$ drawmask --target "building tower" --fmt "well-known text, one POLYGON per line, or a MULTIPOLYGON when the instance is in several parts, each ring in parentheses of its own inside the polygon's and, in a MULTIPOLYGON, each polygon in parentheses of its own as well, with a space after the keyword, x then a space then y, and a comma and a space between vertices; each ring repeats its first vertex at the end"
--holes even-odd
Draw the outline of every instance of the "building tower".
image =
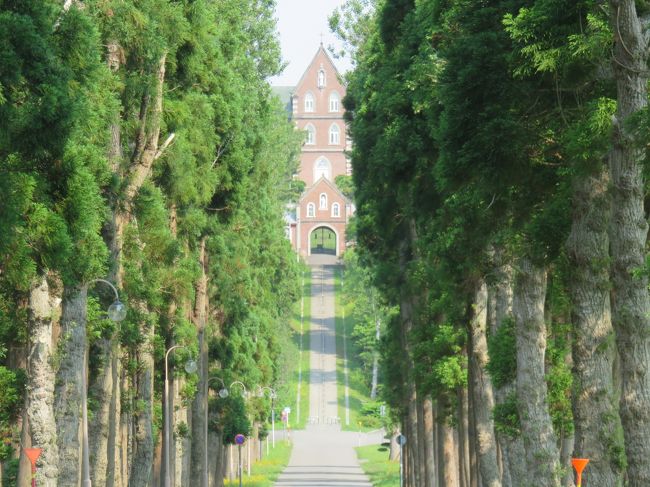
MULTIPOLYGON (((345 230, 354 209, 352 204, 335 185, 337 175, 351 175, 351 167, 345 152, 349 146, 343 114, 342 100, 345 95, 345 88, 340 80, 340 76, 331 59, 321 44, 314 57, 296 86, 290 90, 288 105, 291 117, 299 130, 305 131, 306 137, 301 151, 299 171, 296 177, 305 182, 306 188, 297 205, 294 217, 288 223, 288 235, 295 250, 303 257, 319 252, 340 255, 345 251, 345 230)), ((282 88, 277 88, 277 92, 281 94, 282 88)))

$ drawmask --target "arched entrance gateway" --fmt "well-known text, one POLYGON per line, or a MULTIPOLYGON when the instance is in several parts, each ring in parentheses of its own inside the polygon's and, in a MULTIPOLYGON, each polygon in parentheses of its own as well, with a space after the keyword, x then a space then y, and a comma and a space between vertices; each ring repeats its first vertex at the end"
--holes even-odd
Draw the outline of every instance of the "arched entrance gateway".
POLYGON ((338 255, 338 234, 334 229, 328 226, 321 225, 312 230, 309 235, 309 243, 310 255, 319 254, 334 255, 338 255))

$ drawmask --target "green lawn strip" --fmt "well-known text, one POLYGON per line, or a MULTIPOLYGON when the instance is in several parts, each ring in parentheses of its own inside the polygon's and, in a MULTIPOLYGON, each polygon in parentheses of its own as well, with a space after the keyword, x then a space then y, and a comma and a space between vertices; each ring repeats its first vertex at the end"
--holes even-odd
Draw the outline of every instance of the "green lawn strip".
MULTIPOLYGON (((245 470, 242 480, 242 485, 249 487, 272 487, 279 476, 286 467, 289 461, 292 445, 283 441, 276 441, 276 446, 270 450, 269 456, 251 465, 251 477, 247 476, 245 470)), ((229 486, 238 486, 239 482, 236 477, 232 482, 226 478, 224 485, 229 486)))
MULTIPOLYGON (((303 349, 302 358, 300 363, 302 370, 302 375, 300 397, 300 417, 298 422, 296 398, 297 394, 299 373, 298 360, 295 361, 296 366, 292 374, 292 383, 290 388, 291 394, 287 400, 288 404, 277 404, 276 420, 279 422, 281 410, 286 406, 291 407, 290 424, 292 429, 304 429, 308 418, 309 408, 310 353, 311 296, 311 271, 308 267, 304 273, 304 285, 302 290, 304 298, 303 319, 303 349)), ((298 302, 296 308, 291 324, 294 333, 293 337, 296 353, 296 360, 299 356, 300 344, 300 302, 298 302)), ((281 428, 283 424, 276 424, 276 428, 281 428)))
POLYGON ((354 343, 350 338, 353 324, 350 318, 351 309, 348 305, 345 310, 345 325, 347 341, 348 380, 349 390, 350 424, 345 425, 345 379, 344 372, 343 335, 344 327, 341 279, 341 266, 335 270, 335 316, 337 360, 337 379, 338 415, 341 420, 341 426, 344 431, 371 431, 377 429, 380 425, 370 427, 359 425, 362 405, 370 401, 368 388, 365 384, 357 349, 354 343))
POLYGON ((390 462, 389 457, 389 452, 388 447, 377 445, 369 445, 355 448, 362 468, 369 478, 374 487, 399 487, 400 482, 399 473, 399 461, 390 462))

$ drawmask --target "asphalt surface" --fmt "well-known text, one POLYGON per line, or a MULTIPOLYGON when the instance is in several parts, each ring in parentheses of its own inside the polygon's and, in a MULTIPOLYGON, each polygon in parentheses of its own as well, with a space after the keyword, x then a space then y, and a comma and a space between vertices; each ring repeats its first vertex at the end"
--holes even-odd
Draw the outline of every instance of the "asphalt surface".
POLYGON ((340 420, 337 409, 336 355, 334 287, 334 266, 336 259, 331 256, 312 256, 309 263, 312 267, 310 385, 310 404, 308 426, 304 431, 296 431, 291 434, 294 445, 289 464, 276 483, 276 487, 315 487, 326 486, 373 487, 359 465, 354 448, 359 445, 382 442, 382 434, 370 435, 341 431, 340 420))

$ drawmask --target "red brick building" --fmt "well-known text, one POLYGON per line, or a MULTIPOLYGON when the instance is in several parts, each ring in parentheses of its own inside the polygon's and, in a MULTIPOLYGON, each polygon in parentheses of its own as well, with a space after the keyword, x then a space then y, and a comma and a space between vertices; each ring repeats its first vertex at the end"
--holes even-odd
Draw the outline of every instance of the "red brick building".
POLYGON ((305 182, 306 188, 295 209, 295 214, 288 217, 287 232, 293 247, 303 257, 315 252, 342 254, 345 249, 345 228, 354 209, 352 204, 336 187, 335 178, 340 175, 350 175, 351 167, 345 151, 349 146, 343 115, 342 100, 345 94, 345 88, 341 82, 339 74, 331 59, 321 44, 313 59, 298 83, 290 92, 288 108, 298 129, 305 131, 305 142, 301 152, 299 172, 296 177, 305 182))

